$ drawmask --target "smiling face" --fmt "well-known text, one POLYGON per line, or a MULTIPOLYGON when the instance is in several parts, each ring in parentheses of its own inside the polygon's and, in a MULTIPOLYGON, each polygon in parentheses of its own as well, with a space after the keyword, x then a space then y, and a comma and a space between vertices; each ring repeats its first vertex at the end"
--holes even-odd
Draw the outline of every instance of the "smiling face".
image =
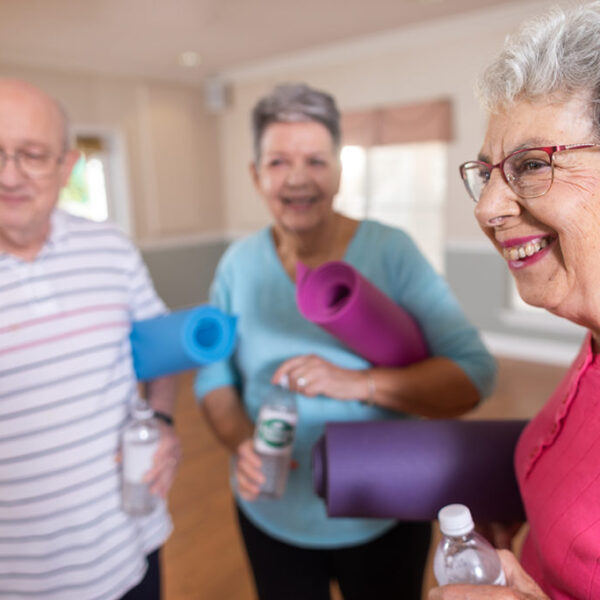
POLYGON ((309 121, 300 122, 279 122, 270 124, 263 133, 260 146, 261 151, 258 165, 252 165, 251 170, 255 186, 266 202, 271 213, 277 224, 286 230, 298 233, 311 230, 320 225, 333 215, 333 200, 339 189, 341 171, 340 162, 331 135, 325 126, 317 122, 309 121))
POLYGON ((0 150, 10 157, 0 172, 0 248, 28 257, 35 253, 43 244, 49 230, 51 213, 56 204, 60 190, 66 183, 77 156, 76 152, 64 153, 64 128, 61 114, 55 103, 38 89, 22 82, 7 80, 0 80, 0 150), (32 161, 52 160, 53 168, 47 175, 35 177, 28 176, 15 161, 15 153, 28 156, 32 161))
MULTIPOLYGON (((495 168, 474 212, 480 226, 506 260, 522 297, 527 303, 545 308, 554 313, 596 330, 600 330, 600 192, 600 148, 559 152, 554 155, 554 180, 549 191, 539 197, 525 200, 517 197, 504 181, 495 168)), ((495 164, 518 148, 594 142, 597 138, 593 130, 589 102, 584 96, 574 96, 561 103, 542 103, 516 102, 503 112, 491 116, 479 159, 495 164)))

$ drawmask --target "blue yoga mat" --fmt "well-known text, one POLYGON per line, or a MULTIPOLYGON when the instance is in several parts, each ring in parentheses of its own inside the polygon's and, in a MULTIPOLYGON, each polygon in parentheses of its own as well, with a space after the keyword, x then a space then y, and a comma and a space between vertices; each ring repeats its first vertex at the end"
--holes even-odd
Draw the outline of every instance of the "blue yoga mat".
POLYGON ((234 347, 237 317, 227 315, 215 307, 208 305, 202 305, 189 309, 176 311, 169 314, 133 323, 130 338, 135 372, 138 380, 143 381, 185 370, 197 368, 230 357, 234 347))

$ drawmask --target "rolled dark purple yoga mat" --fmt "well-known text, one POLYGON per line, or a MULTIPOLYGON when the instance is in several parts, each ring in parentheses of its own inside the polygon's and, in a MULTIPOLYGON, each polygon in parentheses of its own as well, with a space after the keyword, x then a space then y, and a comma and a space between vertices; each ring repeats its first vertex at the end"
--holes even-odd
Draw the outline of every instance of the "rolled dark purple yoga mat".
POLYGON ((327 423, 324 435, 314 447, 312 456, 313 482, 316 493, 325 500, 329 517, 392 518, 409 521, 435 520, 441 507, 453 503, 461 503, 469 507, 475 519, 483 521, 507 521, 526 520, 514 472, 513 455, 517 440, 527 422, 511 420, 473 421, 452 419, 435 421, 413 420, 327 423))
POLYGON ((301 263, 297 263, 297 282, 296 299, 300 313, 308 320, 318 325, 374 365, 383 366, 402 366, 422 360, 428 356, 427 346, 418 325, 413 317, 375 286, 352 266, 342 261, 331 261, 311 270, 301 263))

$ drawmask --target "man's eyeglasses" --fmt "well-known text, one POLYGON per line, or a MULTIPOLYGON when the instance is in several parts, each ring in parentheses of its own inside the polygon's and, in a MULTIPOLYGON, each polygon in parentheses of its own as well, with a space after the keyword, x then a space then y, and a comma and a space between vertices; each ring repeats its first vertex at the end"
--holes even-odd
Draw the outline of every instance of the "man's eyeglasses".
POLYGON ((475 202, 479 201, 491 176, 492 170, 498 168, 505 182, 516 195, 524 199, 531 199, 544 195, 552 186, 554 175, 554 158, 555 154, 572 150, 600 147, 600 144, 588 143, 529 148, 520 150, 511 153, 495 165, 481 161, 470 161, 460 165, 460 173, 468 193, 475 202))
POLYGON ((3 170, 10 159, 14 160, 16 165, 22 173, 31 178, 37 178, 49 175, 53 172, 57 165, 61 163, 64 158, 64 153, 57 157, 51 153, 45 152, 37 152, 22 150, 17 150, 12 155, 0 150, 0 174, 3 170))

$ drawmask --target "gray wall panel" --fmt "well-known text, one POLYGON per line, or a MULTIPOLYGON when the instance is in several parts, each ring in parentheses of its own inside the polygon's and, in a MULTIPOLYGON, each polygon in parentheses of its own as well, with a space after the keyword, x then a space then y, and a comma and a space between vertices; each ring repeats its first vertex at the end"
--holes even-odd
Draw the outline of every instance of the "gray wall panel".
POLYGON ((217 241, 162 248, 154 248, 142 250, 142 254, 153 280, 156 290, 170 309, 177 309, 206 302, 208 298, 208 292, 218 261, 230 242, 224 241, 217 241))

